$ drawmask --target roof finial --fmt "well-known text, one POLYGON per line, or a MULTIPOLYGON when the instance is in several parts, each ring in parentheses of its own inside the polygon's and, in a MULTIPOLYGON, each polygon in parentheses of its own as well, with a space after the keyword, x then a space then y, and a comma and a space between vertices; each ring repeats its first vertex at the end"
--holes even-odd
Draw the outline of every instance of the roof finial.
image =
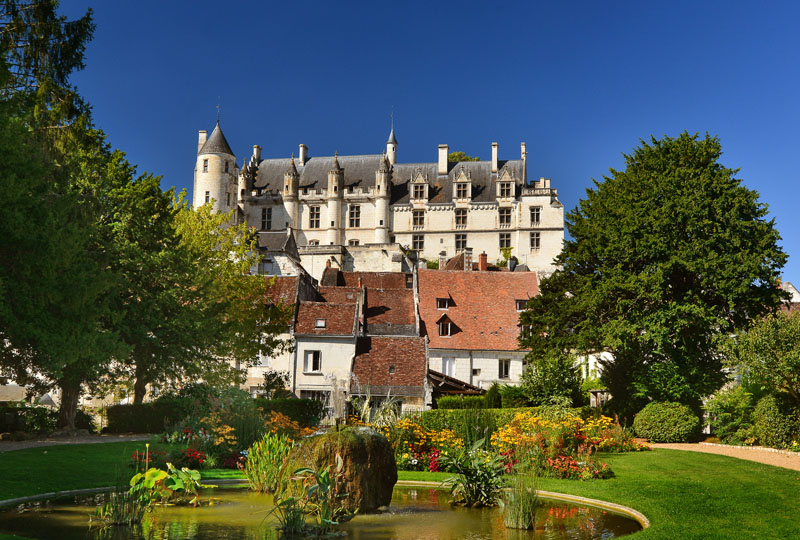
POLYGON ((216 108, 217 108, 217 124, 219 124, 220 118, 220 105, 221 99, 219 95, 218 97, 218 104, 216 108))
POLYGON ((294 154, 292 151, 291 158, 291 164, 294 164, 294 154))

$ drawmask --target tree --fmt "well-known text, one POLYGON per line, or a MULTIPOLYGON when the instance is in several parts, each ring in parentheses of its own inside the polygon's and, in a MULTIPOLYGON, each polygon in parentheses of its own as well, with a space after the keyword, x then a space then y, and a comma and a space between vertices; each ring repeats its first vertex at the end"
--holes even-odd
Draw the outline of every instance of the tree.
POLYGON ((571 406, 576 407, 584 405, 586 400, 581 387, 581 375, 573 356, 559 352, 553 351, 539 358, 531 359, 522 374, 521 387, 529 402, 534 406, 540 406, 563 402, 569 402, 571 406))
POLYGON ((735 338, 732 353, 726 360, 727 366, 744 371, 750 382, 759 381, 773 391, 784 392, 791 396, 800 408, 800 312, 791 313, 778 312, 754 321, 748 330, 735 338))
POLYGON ((480 157, 474 157, 466 155, 463 151, 455 151, 457 152, 452 152, 448 154, 448 162, 475 162, 480 161, 480 157))
POLYGON ((724 382, 717 338, 743 328, 751 320, 777 308, 783 295, 777 286, 779 271, 787 257, 778 245, 779 236, 756 192, 744 187, 734 171, 718 163, 722 148, 718 139, 707 135, 702 139, 684 132, 679 137, 645 140, 626 159, 626 170, 616 171, 587 191, 587 197, 568 215, 567 226, 570 236, 556 260, 559 269, 541 283, 541 295, 529 301, 529 306, 521 321, 532 329, 521 341, 536 357, 553 350, 583 353, 610 350, 615 359, 604 363, 602 376, 616 403, 650 399, 681 402, 698 407, 702 397, 714 392, 724 382))

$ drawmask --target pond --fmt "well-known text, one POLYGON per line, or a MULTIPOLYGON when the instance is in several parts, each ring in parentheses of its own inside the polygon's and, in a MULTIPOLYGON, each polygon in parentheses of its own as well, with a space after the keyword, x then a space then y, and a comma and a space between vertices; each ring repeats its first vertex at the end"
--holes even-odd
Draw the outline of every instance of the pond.
MULTIPOLYGON (((341 526, 348 540, 382 540, 419 539, 442 540, 500 540, 611 539, 641 530, 640 524, 633 519, 594 507, 574 505, 542 499, 543 505, 538 511, 535 531, 522 531, 504 528, 501 509, 468 509, 450 506, 448 491, 426 487, 396 487, 388 511, 378 514, 358 515, 352 521, 341 526)), ((109 540, 124 539, 147 540, 275 540, 274 518, 268 515, 272 497, 253 493, 240 488, 220 488, 215 490, 205 490, 204 495, 213 498, 215 505, 197 508, 177 507, 159 507, 147 516, 140 529, 116 527, 101 531, 88 529, 89 514, 93 513, 95 503, 102 500, 103 495, 29 506, 0 513, 0 531, 43 540, 109 540)))

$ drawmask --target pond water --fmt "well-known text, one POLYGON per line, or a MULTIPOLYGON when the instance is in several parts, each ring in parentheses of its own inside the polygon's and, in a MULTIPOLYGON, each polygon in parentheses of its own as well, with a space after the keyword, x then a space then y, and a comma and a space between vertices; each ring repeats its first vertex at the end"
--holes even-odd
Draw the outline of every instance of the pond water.
MULTIPOLYGON (((448 491, 432 488, 397 487, 394 491, 392 503, 386 513, 358 515, 352 521, 341 526, 349 540, 395 540, 408 539, 453 540, 535 540, 575 539, 580 540, 611 539, 641 530, 639 523, 632 519, 593 507, 579 506, 542 499, 543 505, 538 511, 535 531, 522 531, 504 528, 501 510, 497 508, 483 509, 468 509, 450 506, 448 491)), ((141 528, 112 527, 102 531, 88 529, 88 521, 96 502, 102 500, 103 495, 0 512, 0 531, 43 540, 275 540, 274 518, 268 515, 272 497, 253 493, 243 489, 221 488, 203 492, 215 501, 214 505, 197 508, 175 507, 159 507, 146 517, 141 528)))

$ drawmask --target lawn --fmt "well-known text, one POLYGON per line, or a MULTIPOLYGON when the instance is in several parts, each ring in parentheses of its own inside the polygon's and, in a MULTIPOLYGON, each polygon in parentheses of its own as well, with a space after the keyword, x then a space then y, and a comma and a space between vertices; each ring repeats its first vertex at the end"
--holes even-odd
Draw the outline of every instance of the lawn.
MULTIPOLYGON (((800 500, 800 472, 715 455, 658 449, 651 452, 634 453, 602 456, 617 474, 614 479, 583 482, 549 479, 540 479, 540 489, 594 498, 629 506, 645 514, 651 521, 651 528, 634 536, 637 540, 740 539, 779 539, 800 538, 800 500)), ((132 473, 126 466, 129 455, 143 443, 109 443, 111 444, 62 446, 0 453, 4 473, 0 482, 0 500, 43 492, 110 485, 132 473)), ((449 475, 444 473, 399 472, 399 479, 440 482, 449 475)), ((203 472, 206 479, 242 477, 237 471, 211 470, 203 472)), ((0 533, 0 540, 13 539, 0 533)))

